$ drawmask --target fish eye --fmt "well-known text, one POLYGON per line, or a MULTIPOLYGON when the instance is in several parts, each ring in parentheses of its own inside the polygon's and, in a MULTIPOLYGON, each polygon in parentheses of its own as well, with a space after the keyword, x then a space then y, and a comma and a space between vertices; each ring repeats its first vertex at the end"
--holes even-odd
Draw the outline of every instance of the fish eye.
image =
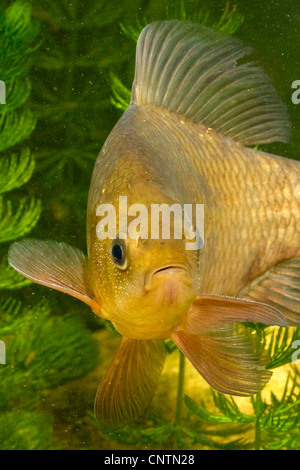
POLYGON ((114 239, 111 245, 111 257, 114 262, 118 268, 122 269, 126 269, 127 265, 126 248, 124 241, 120 239, 114 239))

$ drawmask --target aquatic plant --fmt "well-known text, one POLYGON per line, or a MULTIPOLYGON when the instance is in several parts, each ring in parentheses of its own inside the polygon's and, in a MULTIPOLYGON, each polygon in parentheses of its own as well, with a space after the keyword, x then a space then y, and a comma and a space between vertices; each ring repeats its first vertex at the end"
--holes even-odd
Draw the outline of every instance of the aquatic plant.
POLYGON ((0 238, 2 258, 0 265, 0 288, 2 295, 0 306, 0 338, 6 345, 6 364, 0 364, 0 449, 37 449, 50 447, 52 440, 52 418, 49 412, 42 411, 40 405, 45 391, 85 374, 95 363, 97 355, 96 346, 84 324, 70 315, 59 317, 52 315, 48 302, 37 302, 29 309, 20 301, 10 296, 13 291, 30 284, 7 265, 6 257, 8 243, 28 234, 38 222, 41 211, 41 200, 24 194, 21 189, 31 178, 35 167, 34 159, 23 143, 36 126, 36 119, 28 104, 31 86, 28 76, 38 34, 38 24, 31 19, 31 8, 29 4, 20 0, 0 12, 0 77, 5 82, 7 91, 6 104, 0 106, 0 238), (62 332, 67 336, 60 348, 62 332))

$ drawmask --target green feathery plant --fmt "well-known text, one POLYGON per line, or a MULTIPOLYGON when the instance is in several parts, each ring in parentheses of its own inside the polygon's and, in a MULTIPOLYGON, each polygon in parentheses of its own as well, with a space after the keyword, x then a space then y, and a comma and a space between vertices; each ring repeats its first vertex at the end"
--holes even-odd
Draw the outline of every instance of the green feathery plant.
MULTIPOLYGON (((30 83, 26 78, 30 65, 30 61, 33 48, 33 41, 37 38, 38 28, 37 24, 32 22, 30 18, 31 7, 27 4, 22 2, 16 2, 9 7, 0 11, 0 79, 5 82, 7 95, 5 105, 0 105, 0 243, 10 242, 29 233, 38 221, 41 210, 40 201, 32 197, 23 196, 19 198, 13 197, 9 199, 8 193, 22 186, 31 178, 34 168, 34 161, 27 149, 18 150, 19 154, 10 152, 10 149, 25 140, 33 130, 35 126, 35 119, 30 109, 25 106, 30 94, 30 83)), ((7 265, 6 257, 3 256, 0 266, 0 289, 14 289, 28 284, 28 282, 7 265)))
MULTIPOLYGON (((31 178, 34 168, 34 161, 28 150, 21 150, 19 155, 14 153, 10 155, 0 155, 0 243, 5 243, 10 242, 30 232, 37 222, 39 218, 41 209, 40 201, 31 197, 24 196, 17 200, 9 200, 7 193, 24 185, 31 178)), ((30 283, 20 275, 7 264, 6 254, 0 263, 0 289, 12 289, 25 286, 30 283)))
POLYGON ((224 441, 224 436, 240 435, 241 437, 234 441, 229 441, 227 447, 234 448, 262 450, 282 449, 295 450, 299 449, 300 440, 298 431, 300 422, 299 372, 295 369, 293 374, 288 374, 282 394, 279 398, 272 392, 270 402, 263 400, 260 392, 251 398, 252 414, 247 414, 242 412, 233 398, 216 392, 212 391, 214 404, 219 413, 212 413, 207 411, 204 405, 198 405, 187 395, 184 400, 192 418, 194 428, 198 426, 201 431, 187 431, 184 426, 181 431, 191 438, 193 443, 201 442, 204 436, 210 436, 208 445, 213 448, 223 448, 224 444, 219 440, 220 436, 224 441), (251 430, 254 436, 253 440, 246 439, 244 434, 251 430))
POLYGON ((23 187, 32 177, 35 166, 34 160, 28 149, 24 148, 23 141, 29 137, 36 125, 36 118, 28 106, 31 86, 28 76, 33 54, 36 48, 38 25, 31 19, 31 8, 29 3, 20 0, 5 9, 0 9, 0 79, 5 82, 7 92, 6 104, 0 105, 0 234, 1 252, 5 254, 0 262, 0 288, 4 298, 0 304, 0 338, 6 345, 6 364, 0 364, 0 449, 44 449, 52 446, 52 418, 50 413, 39 410, 48 390, 87 373, 95 364, 97 355, 96 346, 84 324, 72 316, 56 317, 52 314, 48 302, 37 303, 31 309, 26 307, 18 300, 6 297, 5 291, 14 291, 31 283, 8 266, 6 258, 8 243, 28 234, 38 222, 41 211, 41 200, 23 194, 23 187))

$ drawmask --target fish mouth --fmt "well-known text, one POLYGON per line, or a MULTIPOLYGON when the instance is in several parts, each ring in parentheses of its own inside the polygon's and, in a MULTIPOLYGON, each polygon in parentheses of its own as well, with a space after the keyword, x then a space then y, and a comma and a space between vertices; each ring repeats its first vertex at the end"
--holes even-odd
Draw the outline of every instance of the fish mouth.
POLYGON ((186 284, 191 285, 191 281, 189 279, 189 272, 187 268, 184 264, 171 264, 151 270, 146 276, 145 279, 145 290, 149 292, 151 284, 153 278, 159 278, 160 276, 163 277, 167 275, 172 276, 184 275, 184 279, 186 284))

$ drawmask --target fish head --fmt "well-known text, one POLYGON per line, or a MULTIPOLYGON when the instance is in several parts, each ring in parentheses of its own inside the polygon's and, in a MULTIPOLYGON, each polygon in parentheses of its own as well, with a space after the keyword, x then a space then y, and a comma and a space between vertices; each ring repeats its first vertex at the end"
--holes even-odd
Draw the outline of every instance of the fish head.
POLYGON ((136 240, 116 238, 115 239, 94 244, 92 251, 92 267, 95 287, 94 291, 102 307, 101 312, 104 317, 112 322, 119 333, 129 338, 142 339, 162 338, 170 336, 170 332, 178 323, 181 317, 191 305, 196 295, 195 268, 190 258, 186 256, 180 248, 181 244, 163 240, 145 240, 140 238, 136 240))
POLYGON ((140 184, 138 180, 129 188, 121 189, 119 185, 114 197, 112 214, 116 216, 116 222, 112 226, 115 237, 99 237, 99 231, 103 226, 97 217, 93 222, 90 236, 89 259, 89 271, 94 294, 101 308, 101 316, 111 321, 119 333, 127 338, 142 339, 166 338, 178 323, 181 317, 188 309, 196 297, 198 268, 198 252, 186 250, 186 237, 175 238, 174 226, 175 215, 170 223, 170 237, 163 234, 162 227, 163 219, 159 221, 158 232, 152 231, 152 200, 158 207, 163 203, 170 207, 174 201, 168 201, 164 194, 159 193, 160 189, 152 182, 140 184), (128 218, 122 228, 120 218, 126 215, 123 211, 125 203, 128 218))

